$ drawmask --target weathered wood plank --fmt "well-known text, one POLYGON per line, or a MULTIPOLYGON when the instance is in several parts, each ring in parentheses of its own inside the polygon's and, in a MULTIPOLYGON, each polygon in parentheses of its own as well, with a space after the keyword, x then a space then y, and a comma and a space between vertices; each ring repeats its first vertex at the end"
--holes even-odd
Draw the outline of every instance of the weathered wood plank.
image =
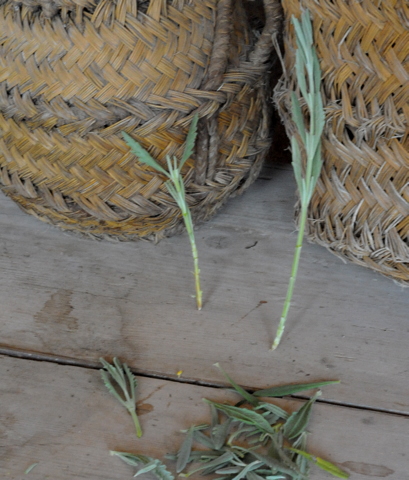
MULTIPOLYGON (((125 465, 119 460, 108 455, 109 449, 137 452, 160 458, 166 453, 176 451, 183 439, 180 429, 209 421, 208 407, 200 400, 207 397, 216 401, 238 401, 234 394, 222 390, 139 377, 139 395, 138 410, 144 431, 142 439, 136 440, 132 422, 125 411, 106 390, 97 371, 42 362, 0 357, 0 390, 2 406, 0 410, 0 475, 1 479, 20 480, 25 470, 34 463, 39 463, 27 477, 31 480, 71 480, 75 479, 94 480, 111 480, 132 478, 132 468, 125 465)), ((390 480, 404 480, 407 476, 408 418, 356 409, 316 404, 314 408, 310 428, 309 450, 340 465, 353 474, 352 480, 386 477, 390 480)), ((327 480, 332 477, 314 468, 313 480, 327 480)), ((281 406, 289 411, 299 407, 299 402, 280 401, 281 406)))
POLYGON ((408 292, 374 272, 341 261, 319 246, 305 245, 287 329, 280 349, 272 354, 269 349, 281 311, 291 265, 295 234, 292 218, 294 185, 289 167, 275 169, 271 179, 259 179, 244 196, 234 199, 211 221, 199 228, 197 235, 204 294, 204 309, 198 313, 190 295, 194 292, 189 244, 186 236, 173 237, 156 245, 144 242, 115 244, 88 240, 68 235, 27 215, 23 215, 11 201, 0 196, 0 260, 1 346, 71 357, 95 362, 100 356, 119 356, 139 371, 169 377, 182 368, 186 379, 219 384, 221 378, 212 366, 218 360, 241 384, 258 388, 276 383, 303 382, 310 379, 340 378, 343 383, 325 394, 332 400, 409 413, 409 352, 408 292))

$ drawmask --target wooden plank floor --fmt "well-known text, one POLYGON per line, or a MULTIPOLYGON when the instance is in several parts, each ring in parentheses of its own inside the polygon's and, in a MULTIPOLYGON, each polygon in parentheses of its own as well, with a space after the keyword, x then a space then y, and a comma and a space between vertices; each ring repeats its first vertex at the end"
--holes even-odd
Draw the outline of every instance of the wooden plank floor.
MULTIPOLYGON (((35 479, 131 479, 133 470, 106 454, 109 449, 131 449, 158 456, 176 447, 181 438, 177 431, 206 418, 208 409, 199 401, 203 396, 223 400, 227 394, 218 388, 225 383, 213 363, 218 362, 241 384, 253 389, 278 384, 340 378, 341 384, 326 388, 312 418, 310 448, 317 454, 341 464, 357 479, 386 477, 390 480, 408 480, 409 358, 409 291, 376 273, 341 261, 320 246, 305 244, 294 299, 282 345, 273 353, 269 351, 284 299, 296 236, 292 219, 295 187, 289 165, 267 169, 244 196, 230 200, 214 219, 198 228, 197 235, 205 303, 202 312, 195 311, 189 245, 185 235, 165 240, 158 244, 96 242, 64 233, 21 212, 8 198, 0 197, 0 292, 1 312, 0 363, 1 393, 0 426, 0 478, 20 479, 30 463, 39 462, 29 477, 35 479), (146 435, 141 443, 135 441, 126 416, 104 390, 95 369, 101 356, 109 359, 117 355, 142 376, 140 402, 149 405, 143 419, 146 435)), ((331 477, 318 471, 313 477, 319 480, 331 477)))
MULTIPOLYGON (((28 477, 32 480, 64 480, 73 479, 112 480, 132 478, 133 469, 108 454, 109 450, 136 452, 160 458, 166 453, 174 453, 183 439, 180 429, 209 421, 208 407, 202 401, 202 397, 218 401, 238 401, 236 396, 223 390, 149 378, 139 378, 140 400, 138 404, 144 436, 136 441, 132 422, 125 411, 104 388, 98 372, 90 369, 57 365, 50 363, 2 357, 0 361, 2 406, 0 436, 0 479, 21 480, 24 470, 34 463, 38 464, 28 477)), ((310 450, 332 460, 351 473, 356 480, 364 480, 370 477, 386 477, 390 480, 407 480, 407 448, 408 420, 396 415, 321 404, 312 413, 310 450), (380 435, 387 443, 387 449, 381 440, 375 440, 380 435)), ((290 411, 300 407, 298 401, 281 401, 280 405, 290 411)), ((328 474, 314 469, 312 478, 319 480, 331 478, 328 474)))

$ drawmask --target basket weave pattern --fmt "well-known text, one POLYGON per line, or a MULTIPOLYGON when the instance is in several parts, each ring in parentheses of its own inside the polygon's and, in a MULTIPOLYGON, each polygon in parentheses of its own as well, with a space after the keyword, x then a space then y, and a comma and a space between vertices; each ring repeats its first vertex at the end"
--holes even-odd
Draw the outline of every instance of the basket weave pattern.
POLYGON ((177 207, 164 185, 165 178, 137 161, 122 139, 121 131, 126 131, 148 149, 153 157, 165 165, 166 155, 179 156, 193 115, 198 112, 200 118, 196 154, 185 165, 184 178, 192 213, 196 221, 208 218, 229 196, 246 188, 255 179, 270 143, 266 95, 264 87, 272 46, 271 36, 277 30, 280 8, 275 1, 265 0, 266 22, 263 32, 256 41, 241 3, 230 0, 185 0, 138 2, 134 0, 103 0, 99 2, 83 0, 27 0, 17 2, 8 0, 0 6, 0 164, 2 189, 25 210, 51 223, 97 237, 108 235, 120 239, 141 237, 158 238, 180 230, 182 224, 177 207))
POLYGON ((323 136, 324 167, 310 206, 309 234, 310 238, 346 258, 390 276, 401 282, 409 282, 409 35, 409 7, 406 1, 396 0, 377 2, 370 0, 301 0, 285 0, 283 4, 285 16, 285 74, 274 95, 290 136, 296 131, 290 115, 290 91, 296 91, 296 79, 293 73, 295 36, 291 22, 292 15, 299 17, 302 8, 308 9, 312 16, 315 42, 323 76, 322 92, 326 111, 326 124, 323 136))

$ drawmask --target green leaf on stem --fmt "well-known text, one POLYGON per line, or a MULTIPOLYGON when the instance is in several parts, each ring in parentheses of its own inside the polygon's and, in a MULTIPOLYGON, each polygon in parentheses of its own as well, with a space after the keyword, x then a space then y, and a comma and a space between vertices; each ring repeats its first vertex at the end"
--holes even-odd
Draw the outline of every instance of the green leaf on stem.
POLYGON ((236 407, 222 404, 210 401, 211 400, 203 399, 207 403, 212 404, 219 410, 225 413, 229 416, 235 420, 257 427, 260 431, 265 433, 274 434, 275 432, 270 425, 263 416, 251 410, 244 408, 236 407))
POLYGON ((296 412, 292 413, 284 425, 283 432, 285 436, 289 439, 293 439, 297 437, 302 434, 305 430, 308 424, 310 418, 312 406, 317 398, 322 392, 317 392, 317 394, 315 395, 296 412))
POLYGON ((193 425, 188 431, 186 436, 177 454, 176 472, 179 473, 184 470, 189 461, 192 448, 194 433, 195 429, 193 425))
POLYGON ((215 363, 217 364, 214 364, 221 372, 236 391, 238 393, 247 401, 251 404, 253 405, 257 405, 258 401, 255 397, 245 390, 234 381, 222 368, 219 364, 220 363, 215 363))
POLYGON ((155 161, 149 153, 135 140, 131 136, 125 132, 122 132, 122 136, 130 148, 133 154, 137 156, 140 162, 147 165, 163 174, 169 178, 169 174, 159 163, 155 161))
POLYGON ((281 397, 295 394, 300 392, 323 387, 323 386, 333 384, 338 384, 340 383, 339 379, 334 381, 327 381, 308 383, 294 384, 272 387, 265 389, 256 391, 252 394, 256 397, 281 397))
POLYGON ((188 134, 186 139, 185 146, 181 161, 179 166, 179 170, 181 170, 183 166, 188 159, 192 155, 196 139, 197 134, 198 114, 195 114, 191 123, 188 134))

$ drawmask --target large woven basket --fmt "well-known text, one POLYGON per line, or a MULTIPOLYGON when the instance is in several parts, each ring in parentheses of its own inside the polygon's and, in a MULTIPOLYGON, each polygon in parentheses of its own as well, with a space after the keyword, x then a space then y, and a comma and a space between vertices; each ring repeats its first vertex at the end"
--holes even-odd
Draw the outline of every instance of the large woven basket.
POLYGON ((295 37, 291 21, 292 15, 299 17, 302 9, 308 9, 312 16, 315 42, 323 76, 322 93, 326 110, 326 122, 323 139, 324 167, 310 206, 308 230, 310 238, 358 264, 372 268, 401 282, 409 282, 409 4, 403 0, 284 0, 285 24, 285 73, 281 86, 277 88, 275 97, 289 135, 295 132, 290 113, 290 91, 297 91, 295 75, 293 71, 294 61, 295 37))
POLYGON ((179 231, 182 224, 178 209, 166 189, 163 176, 139 163, 123 141, 120 131, 126 131, 148 149, 153 157, 163 164, 167 155, 180 155, 190 123, 196 112, 200 117, 196 152, 184 167, 185 188, 195 221, 205 220, 230 196, 245 189, 256 177, 270 144, 266 87, 266 76, 271 65, 272 37, 277 32, 281 9, 277 0, 264 0, 264 27, 261 33, 253 30, 241 0, 149 0, 2 0, 0 5, 0 161, 2 189, 26 211, 50 223, 97 237, 111 236, 120 239, 143 237, 156 239, 179 231))

